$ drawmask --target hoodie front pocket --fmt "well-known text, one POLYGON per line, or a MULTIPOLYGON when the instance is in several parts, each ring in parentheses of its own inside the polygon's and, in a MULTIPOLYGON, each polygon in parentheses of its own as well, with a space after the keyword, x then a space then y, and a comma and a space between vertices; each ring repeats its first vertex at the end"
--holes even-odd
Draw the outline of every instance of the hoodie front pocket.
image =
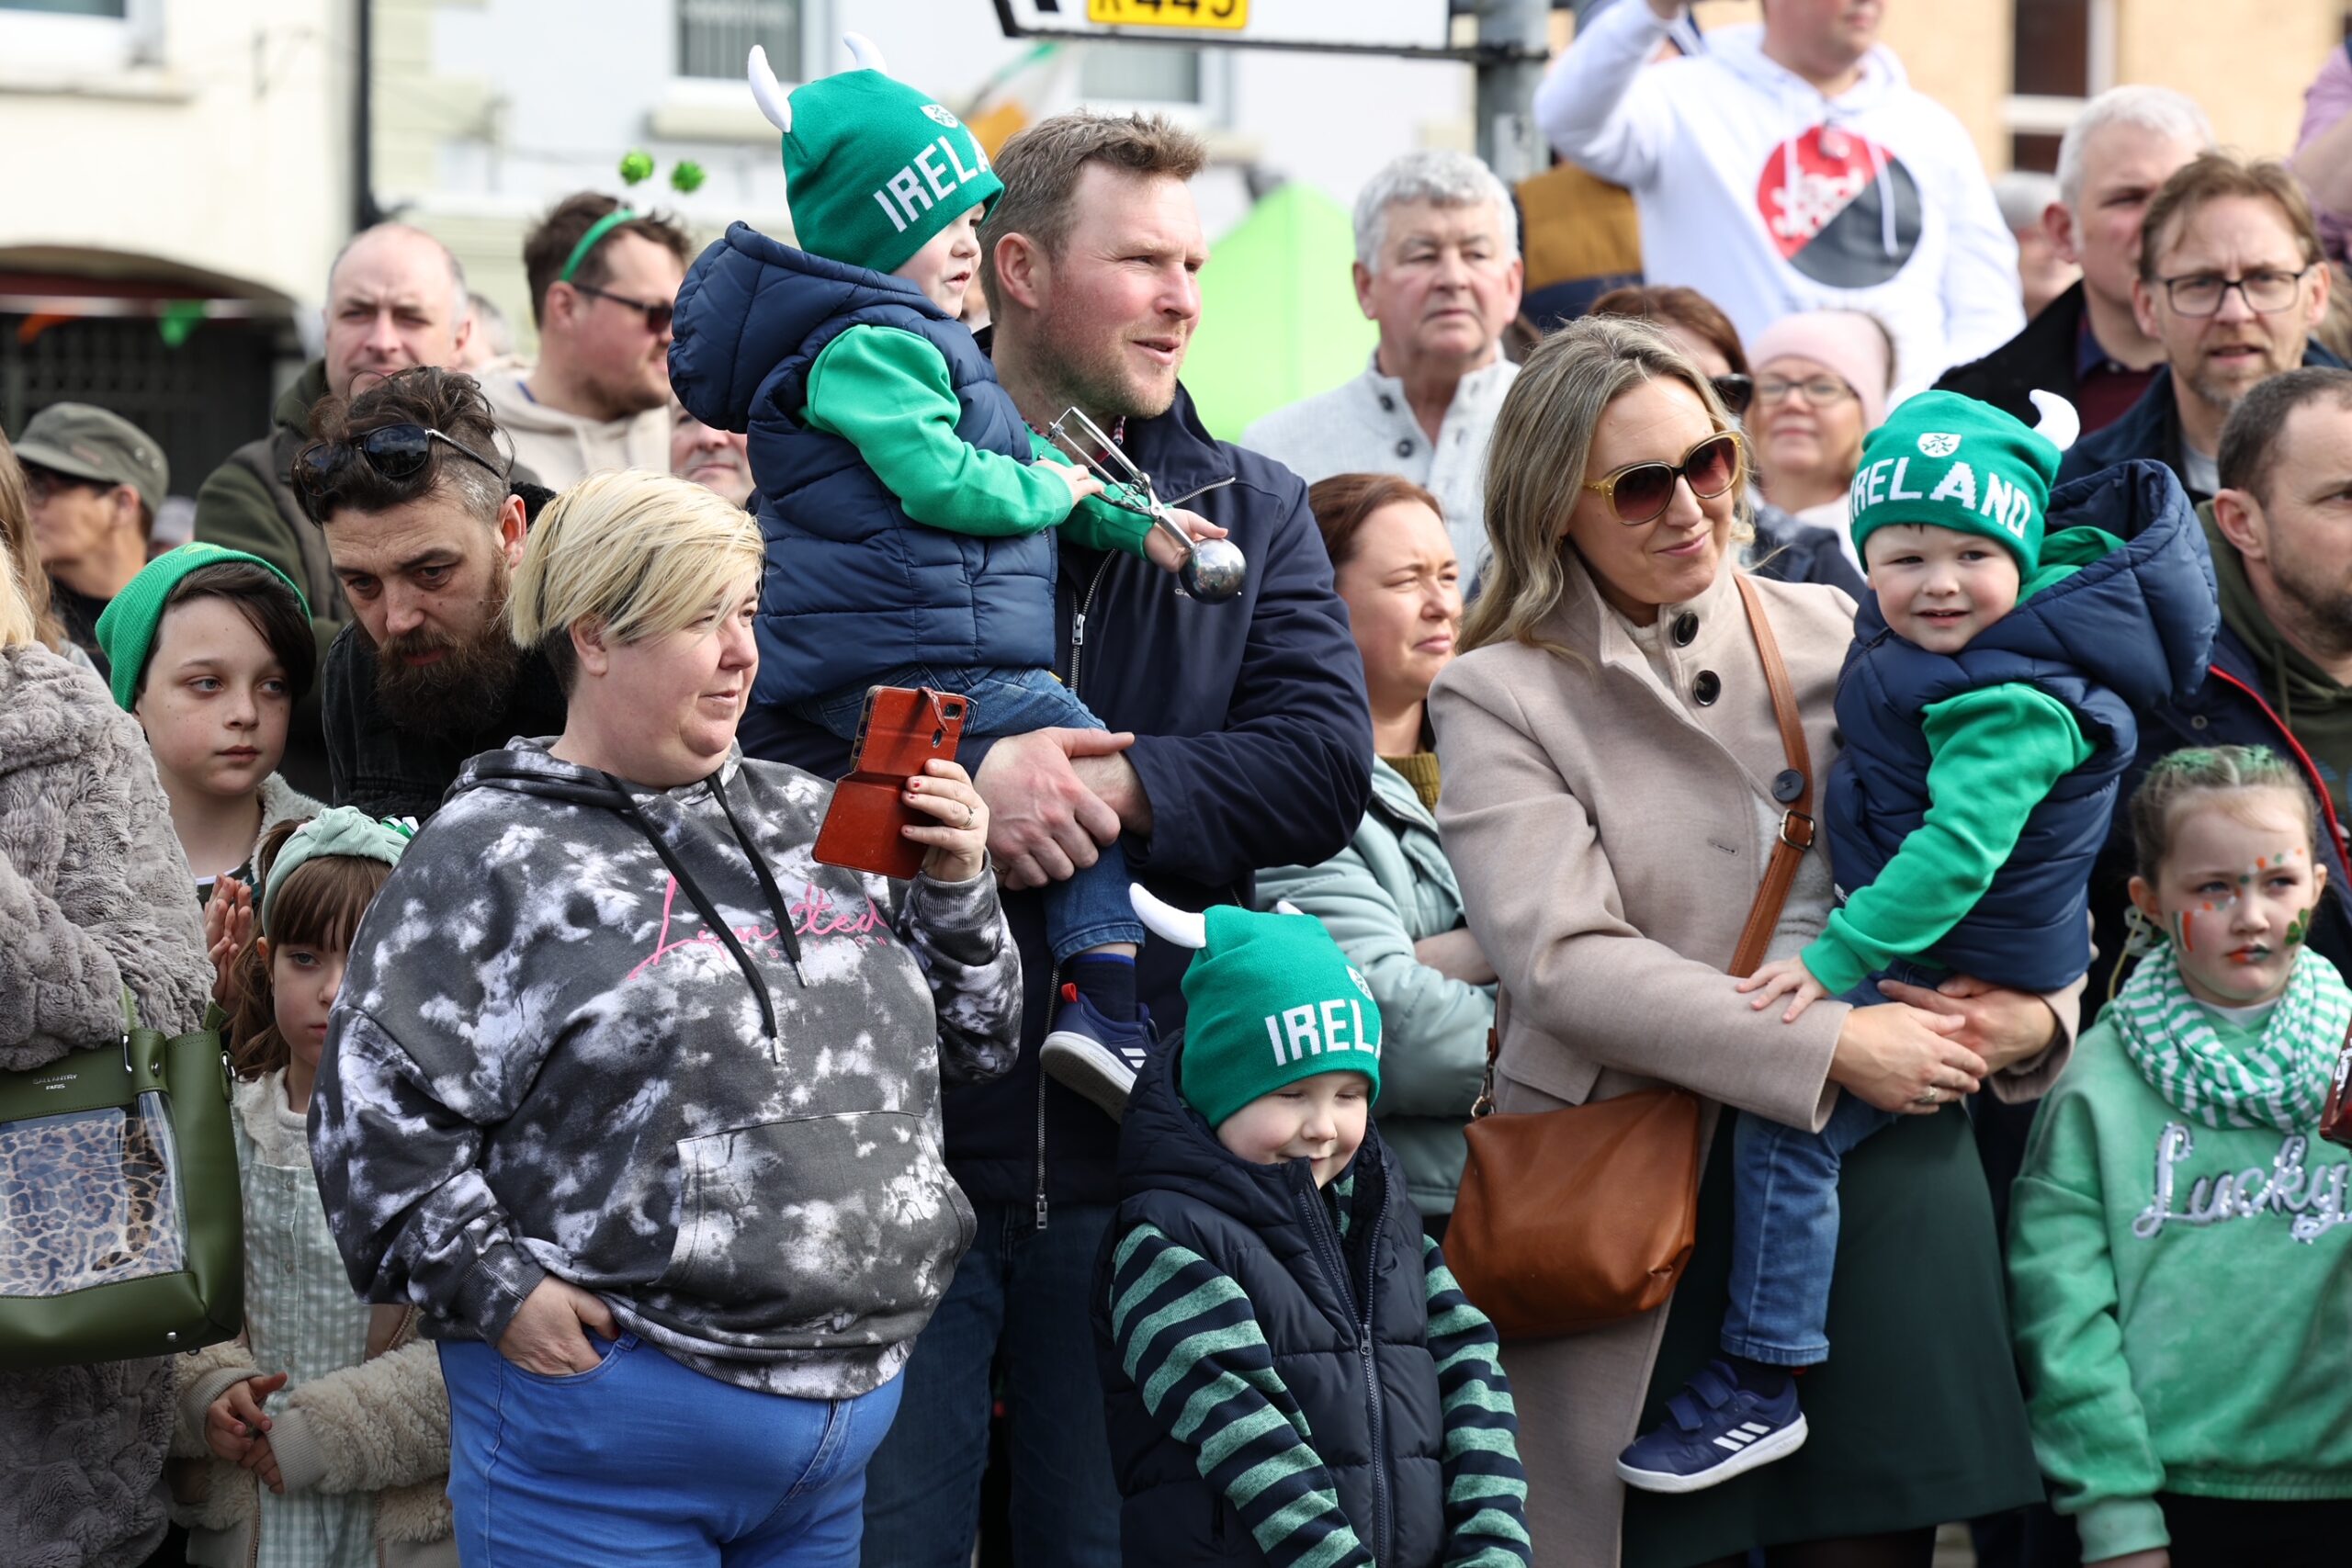
POLYGON ((904 1111, 867 1111, 791 1119, 680 1140, 681 1202, 677 1236, 660 1287, 684 1305, 688 1298, 704 1330, 772 1348, 816 1348, 890 1342, 918 1330, 936 1304, 977 1225, 970 1206, 946 1170, 929 1122, 904 1111))

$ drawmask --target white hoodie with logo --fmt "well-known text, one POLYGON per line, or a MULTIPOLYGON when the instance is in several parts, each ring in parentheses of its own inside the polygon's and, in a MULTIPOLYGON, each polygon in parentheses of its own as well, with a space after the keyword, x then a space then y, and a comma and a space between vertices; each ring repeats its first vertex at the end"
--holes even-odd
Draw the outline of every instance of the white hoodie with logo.
POLYGON ((1892 51, 1873 46, 1853 87, 1833 99, 1762 54, 1760 27, 1728 28, 1705 33, 1705 52, 1649 66, 1669 27, 1642 0, 1618 0, 1589 23, 1539 88, 1534 109, 1549 141, 1564 157, 1633 191, 1638 206, 1646 283, 1692 287, 1722 308, 1746 340, 1787 313, 1817 309, 1867 310, 1889 328, 1897 343, 1896 398, 1927 387, 1947 367, 1990 353, 2024 326, 2015 249, 1970 136, 1949 111, 1912 87, 1892 51))

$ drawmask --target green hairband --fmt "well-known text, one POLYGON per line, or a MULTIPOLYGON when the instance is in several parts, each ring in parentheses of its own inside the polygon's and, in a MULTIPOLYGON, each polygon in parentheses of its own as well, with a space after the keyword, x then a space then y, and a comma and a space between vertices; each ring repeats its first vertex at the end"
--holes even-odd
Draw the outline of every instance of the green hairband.
POLYGON ((376 860, 396 866, 416 829, 413 821, 402 819, 378 819, 354 807, 337 807, 326 809, 297 829, 284 841, 268 871, 257 913, 256 931, 267 935, 274 901, 286 880, 297 867, 315 858, 337 856, 376 860))
POLYGON ((625 207, 619 207, 598 220, 586 231, 571 250, 559 275, 558 281, 571 283, 577 270, 597 243, 616 227, 638 219, 640 214, 625 207))

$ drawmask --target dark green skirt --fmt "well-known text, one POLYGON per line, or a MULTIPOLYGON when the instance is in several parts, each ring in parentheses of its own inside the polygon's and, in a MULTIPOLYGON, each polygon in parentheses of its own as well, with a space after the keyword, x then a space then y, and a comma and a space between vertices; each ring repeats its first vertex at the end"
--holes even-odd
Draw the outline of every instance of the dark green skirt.
MULTIPOLYGON (((1623 1526, 1624 1568, 1685 1568, 1756 1547, 1917 1529, 2020 1506, 2043 1499, 2011 1350, 2003 1274, 1985 1181, 1966 1115, 1956 1106, 1931 1117, 1904 1117, 1848 1156, 1839 1185, 1841 1224, 1828 1319, 1830 1359, 1799 1384, 1810 1436, 1797 1454, 1707 1491, 1674 1496, 1628 1490, 1623 1526)), ((1732 1197, 1730 1112, 1723 1116, 1699 1197, 1696 1249, 1671 1303, 1641 1429, 1665 1419, 1665 1403, 1717 1349, 1728 1288, 1732 1197)))

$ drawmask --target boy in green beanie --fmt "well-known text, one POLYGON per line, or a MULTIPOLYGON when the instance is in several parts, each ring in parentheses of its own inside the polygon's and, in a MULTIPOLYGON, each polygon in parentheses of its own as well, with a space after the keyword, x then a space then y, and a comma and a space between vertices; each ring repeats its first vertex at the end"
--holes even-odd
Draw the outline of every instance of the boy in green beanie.
POLYGON ((254 555, 197 541, 165 552, 148 563, 110 602, 95 630, 108 659, 112 695, 142 726, 200 901, 208 904, 207 936, 218 964, 232 954, 250 907, 251 862, 262 837, 279 821, 316 815, 321 806, 287 785, 276 771, 283 757, 290 714, 311 685, 317 648, 304 595, 281 569, 254 555))
MULTIPOLYGON (((797 251, 736 225, 696 263, 678 295, 671 363, 680 400, 707 423, 735 429, 715 402, 740 374, 763 378, 760 400, 784 415, 773 431, 753 415, 749 451, 770 564, 759 626, 763 662, 754 695, 848 740, 858 736, 867 692, 876 685, 938 688, 967 698, 965 734, 975 738, 1103 725, 1054 674, 1057 525, 1090 548, 1129 550, 1174 573, 1182 554, 1142 513, 1097 499, 1103 486, 1031 432, 960 319, 980 258, 979 222, 1003 186, 970 129, 930 96, 887 75, 870 41, 849 35, 858 67, 782 93, 758 48, 751 52, 752 93, 779 130, 797 251)), ((1155 1036, 1136 998, 1135 954, 1144 935, 1127 905, 1125 860, 1115 841, 1092 864, 1046 888, 1048 941, 1072 987, 1043 1050, 1048 1069, 1115 1116, 1155 1036)), ((1194 538, 1223 537, 1224 530, 1180 513, 1194 538)))
POLYGON ((1188 1013, 1182 1050, 1146 1067, 1121 1130, 1118 1211, 1104 1240, 1094 1312, 1115 1472, 1122 1493, 1122 1561, 1131 1568, 1230 1558, 1210 1532, 1246 1529, 1267 1562, 1419 1568, 1522 1565, 1531 1561, 1514 1411, 1491 1323, 1463 1296, 1407 1196, 1403 1172, 1369 1122, 1380 1080, 1382 1022, 1366 984, 1317 919, 1224 907, 1189 917, 1138 897, 1156 934, 1200 948, 1183 980, 1188 1013))
MULTIPOLYGON (((1760 1010, 1788 997, 1784 1021, 1827 996, 1862 1007, 1884 1001, 1881 981, 1931 988, 1957 975, 2036 996, 2061 993, 2080 981, 2090 963, 2088 875, 2112 820, 2120 778, 2137 750, 2136 714, 2195 689, 2218 616, 2200 528, 2168 470, 2140 463, 2108 484, 2078 484, 2052 498, 2050 488, 2076 422, 2064 401, 2038 391, 2039 429, 1959 393, 1931 392, 1906 400, 1867 439, 1849 494, 1850 525, 1871 589, 1860 610, 1835 704, 1842 748, 1831 766, 1824 811, 1838 905, 1813 942, 1737 983, 1760 1010)), ((1669 1402, 1669 1417, 1620 1455, 1618 1472, 1632 1486, 1661 1492, 1698 1491, 1796 1451, 1807 1436, 1794 1374, 1827 1359, 1828 1286, 1837 1246, 1837 1183, 1844 1155, 1902 1113, 1930 1114, 1979 1089, 1984 1062, 1957 1045, 1899 1110, 1841 1092, 1818 1132, 1742 1113, 1735 1123, 1732 1300, 1716 1359, 1669 1402)))

